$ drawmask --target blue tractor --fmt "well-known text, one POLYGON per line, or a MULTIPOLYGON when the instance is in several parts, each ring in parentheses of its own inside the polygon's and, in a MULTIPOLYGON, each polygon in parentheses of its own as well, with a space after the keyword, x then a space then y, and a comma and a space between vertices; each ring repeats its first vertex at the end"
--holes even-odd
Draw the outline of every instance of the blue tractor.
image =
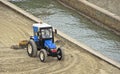
POLYGON ((27 52, 30 57, 36 57, 37 56, 37 52, 39 49, 40 53, 39 51, 39 57, 41 61, 42 62, 46 62, 48 56, 57 57, 58 60, 62 60, 64 56, 63 55, 63 50, 61 48, 57 48, 57 47, 54 41, 54 34, 52 26, 45 23, 40 22, 40 23, 33 24, 33 28, 34 36, 30 36, 30 39, 27 46, 27 52))

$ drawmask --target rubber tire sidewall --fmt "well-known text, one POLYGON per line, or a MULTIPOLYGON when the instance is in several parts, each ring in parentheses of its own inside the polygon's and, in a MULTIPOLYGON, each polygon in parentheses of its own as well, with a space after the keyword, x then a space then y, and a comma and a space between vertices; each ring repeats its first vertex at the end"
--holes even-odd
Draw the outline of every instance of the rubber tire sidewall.
POLYGON ((61 53, 61 58, 58 57, 58 55, 57 55, 57 59, 60 60, 64 60, 64 54, 63 49, 59 48, 58 48, 57 52, 60 51, 61 53))
POLYGON ((35 42, 31 39, 31 40, 27 43, 31 45, 32 49, 32 53, 30 54, 28 51, 28 45, 27 48, 27 52, 30 57, 36 57, 37 55, 37 47, 35 42))
POLYGON ((46 62, 47 60, 47 51, 45 49, 41 49, 39 54, 39 58, 41 62, 46 62), (44 56, 43 61, 40 56, 41 54, 42 52, 44 56))

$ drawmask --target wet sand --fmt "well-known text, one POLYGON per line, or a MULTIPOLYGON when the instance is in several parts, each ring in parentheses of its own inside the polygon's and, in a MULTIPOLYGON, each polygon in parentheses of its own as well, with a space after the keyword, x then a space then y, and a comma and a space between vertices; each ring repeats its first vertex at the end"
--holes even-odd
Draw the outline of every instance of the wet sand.
MULTIPOLYGON (((85 51, 81 50, 81 48, 76 47, 66 42, 65 42, 64 46, 65 54, 65 60, 63 61, 58 61, 56 60, 58 59, 49 57, 47 62, 45 63, 40 62, 39 58, 38 57, 34 58, 30 58, 27 54, 26 50, 25 49, 13 50, 15 49, 10 49, 10 46, 14 44, 18 44, 19 41, 25 39, 29 39, 29 36, 32 35, 32 25, 34 22, 20 14, 1 4, 0 5, 0 74, 48 74, 48 73, 52 74, 56 73, 54 74, 119 74, 120 72, 120 70, 119 69, 92 55, 85 51)), ((58 38, 56 37, 56 39, 60 39, 58 38)))

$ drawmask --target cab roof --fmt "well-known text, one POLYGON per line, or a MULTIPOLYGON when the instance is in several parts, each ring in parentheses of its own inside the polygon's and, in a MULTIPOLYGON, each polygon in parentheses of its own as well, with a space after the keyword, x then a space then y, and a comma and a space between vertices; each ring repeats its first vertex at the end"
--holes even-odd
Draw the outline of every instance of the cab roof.
POLYGON ((46 24, 48 23, 36 23, 32 25, 34 26, 32 27, 44 28, 48 27, 52 27, 53 26, 46 24))

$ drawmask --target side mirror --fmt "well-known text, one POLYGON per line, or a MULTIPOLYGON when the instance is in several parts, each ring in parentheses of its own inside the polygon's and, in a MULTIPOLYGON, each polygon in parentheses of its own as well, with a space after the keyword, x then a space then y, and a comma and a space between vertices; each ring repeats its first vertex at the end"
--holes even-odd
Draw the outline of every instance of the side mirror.
POLYGON ((54 33, 57 34, 57 29, 55 29, 54 33))

